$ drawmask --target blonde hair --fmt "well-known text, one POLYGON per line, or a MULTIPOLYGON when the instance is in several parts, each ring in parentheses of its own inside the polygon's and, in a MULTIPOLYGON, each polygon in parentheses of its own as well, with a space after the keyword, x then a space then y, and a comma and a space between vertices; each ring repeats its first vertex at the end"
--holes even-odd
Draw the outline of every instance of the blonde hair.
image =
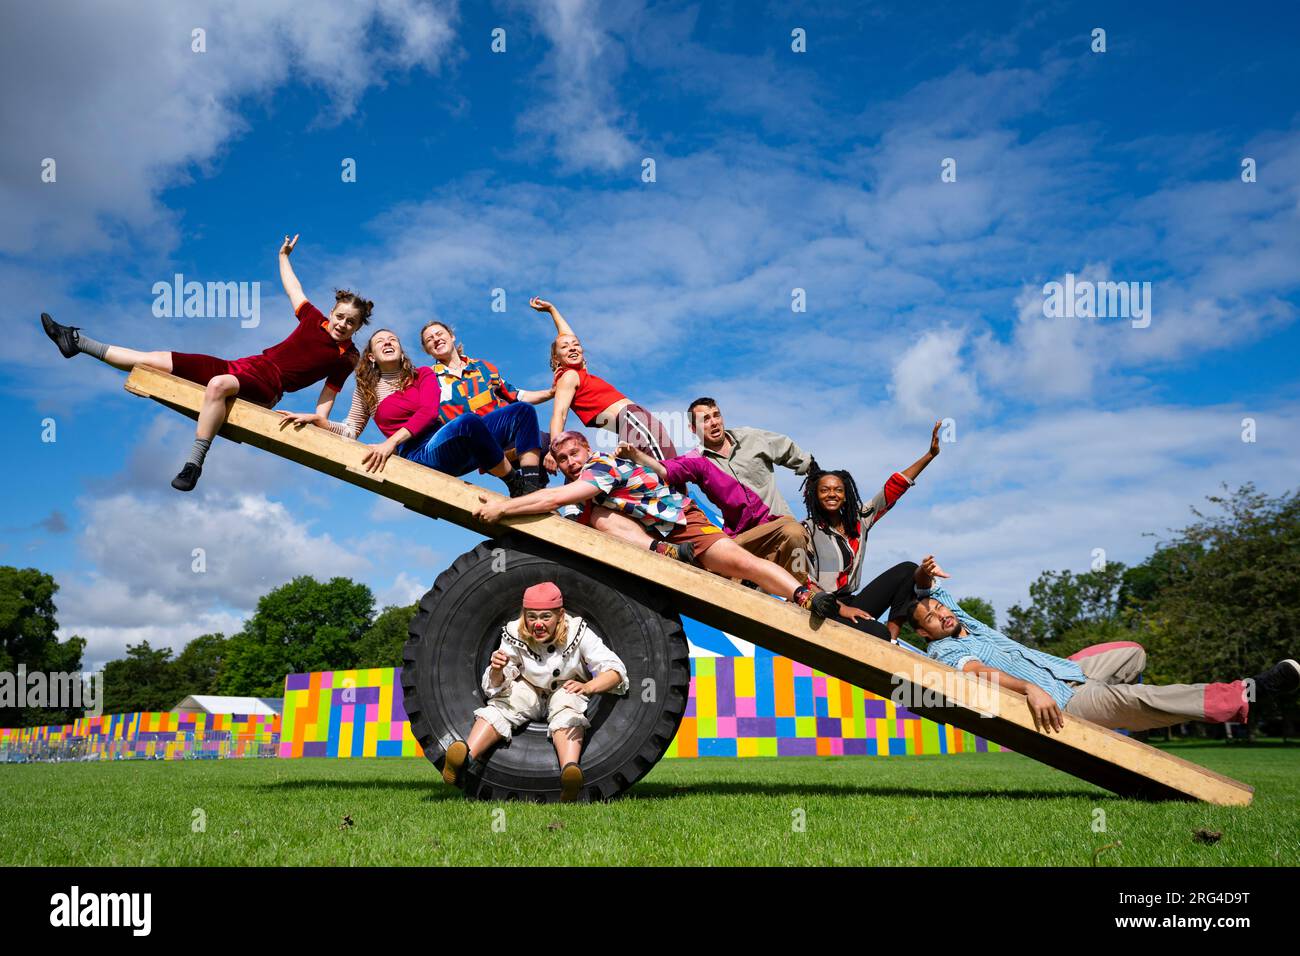
POLYGON ((444 328, 453 339, 455 351, 458 353, 462 361, 468 360, 463 344, 457 338, 455 330, 447 323, 441 320, 434 319, 427 322, 421 327, 420 334, 421 347, 425 349, 426 354, 432 355, 425 346, 423 336, 424 332, 430 327, 437 326, 444 328))
MULTIPOLYGON (((567 615, 563 606, 558 608, 545 610, 554 610, 559 613, 559 618, 554 636, 551 642, 561 646, 567 636, 567 615)), ((521 637, 533 638, 526 624, 526 609, 521 608, 518 624, 518 631, 521 637)))
MULTIPOLYGON (((558 344, 563 335, 556 337, 551 344, 550 353, 550 366, 553 371, 558 370, 562 364, 559 357, 558 348, 558 344)), ((584 348, 582 364, 578 367, 585 369, 587 366, 586 353, 584 348)), ((576 339, 577 341, 577 336, 570 333, 564 333, 576 339)), ((567 368, 575 368, 572 366, 564 366, 567 368)))

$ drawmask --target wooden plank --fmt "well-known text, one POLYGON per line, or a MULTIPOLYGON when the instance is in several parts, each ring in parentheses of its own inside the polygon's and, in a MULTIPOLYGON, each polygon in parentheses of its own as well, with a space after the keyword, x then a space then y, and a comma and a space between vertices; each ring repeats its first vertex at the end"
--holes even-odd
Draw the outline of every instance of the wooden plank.
MULTIPOLYGON (((1249 805, 1253 788, 1118 733, 1068 715, 1062 733, 1049 735, 1036 731, 1022 696, 979 682, 948 667, 835 622, 815 620, 803 610, 690 565, 664 558, 552 514, 512 518, 494 526, 472 518, 480 496, 493 492, 394 456, 379 477, 359 468, 366 447, 321 428, 281 428, 281 417, 269 410, 236 399, 221 435, 247 443, 395 500, 421 514, 450 521, 492 538, 509 530, 568 553, 653 583, 668 593, 682 613, 887 698, 917 701, 917 694, 928 693, 923 706, 907 706, 913 713, 967 730, 1116 793, 1150 799, 1194 799, 1222 805, 1249 805)), ((126 389, 195 418, 203 396, 201 386, 139 366, 128 377, 126 389)))

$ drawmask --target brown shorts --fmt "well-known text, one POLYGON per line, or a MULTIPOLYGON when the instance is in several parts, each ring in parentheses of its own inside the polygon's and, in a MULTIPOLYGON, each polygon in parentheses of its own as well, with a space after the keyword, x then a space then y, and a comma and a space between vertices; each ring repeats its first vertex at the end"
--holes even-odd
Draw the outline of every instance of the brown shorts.
POLYGON ((684 511, 686 525, 675 525, 673 531, 665 539, 675 544, 693 543, 696 557, 702 554, 720 540, 728 540, 722 529, 711 523, 702 510, 689 501, 684 511))

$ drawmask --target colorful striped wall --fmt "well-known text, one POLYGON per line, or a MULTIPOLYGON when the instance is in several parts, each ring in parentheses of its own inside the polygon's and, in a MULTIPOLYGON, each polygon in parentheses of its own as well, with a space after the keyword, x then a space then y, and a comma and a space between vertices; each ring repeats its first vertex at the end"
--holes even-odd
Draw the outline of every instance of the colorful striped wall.
POLYGON ((254 756, 267 753, 267 747, 279 743, 280 716, 250 715, 213 715, 198 713, 138 712, 79 719, 70 724, 23 728, 0 728, 0 749, 32 753, 44 751, 57 752, 66 757, 97 756, 102 759, 182 759, 200 756, 254 756))
POLYGON ((283 715, 284 720, 279 747, 279 757, 422 757, 422 751, 411 733, 402 702, 399 667, 370 669, 294 674, 286 676, 283 715))
POLYGON ((1001 748, 965 731, 925 720, 890 701, 794 661, 761 653, 755 656, 691 657, 691 692, 683 722, 666 757, 845 755, 895 756, 997 751, 1001 748))
MULTIPOLYGON (((997 751, 1001 748, 967 732, 922 719, 894 703, 788 659, 761 653, 754 657, 691 657, 691 692, 682 726, 667 752, 667 757, 837 755, 895 756, 997 751)), ((399 668, 293 674, 286 679, 280 757, 376 757, 421 756, 420 748, 410 732, 402 702, 399 668)), ((465 730, 472 723, 467 712, 465 730)))
MULTIPOLYGON (((972 734, 920 718, 894 703, 786 658, 757 649, 746 657, 723 639, 696 632, 724 654, 693 645, 690 694, 683 723, 665 755, 676 758, 823 755, 902 756, 996 751, 1002 749, 972 734)), ((175 759, 216 756, 348 757, 419 757, 422 752, 410 731, 403 705, 399 668, 379 668, 287 675, 282 717, 160 713, 119 714, 79 720, 70 725, 0 730, 0 749, 117 759, 134 758, 175 759)))

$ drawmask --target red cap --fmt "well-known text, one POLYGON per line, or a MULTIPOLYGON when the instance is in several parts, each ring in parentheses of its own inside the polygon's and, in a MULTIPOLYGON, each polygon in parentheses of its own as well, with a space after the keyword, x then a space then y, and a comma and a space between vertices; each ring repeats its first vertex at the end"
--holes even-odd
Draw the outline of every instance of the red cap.
POLYGON ((563 606, 563 600, 561 592, 555 584, 550 582, 543 582, 526 589, 523 596, 523 608, 528 609, 541 610, 559 608, 563 606))

